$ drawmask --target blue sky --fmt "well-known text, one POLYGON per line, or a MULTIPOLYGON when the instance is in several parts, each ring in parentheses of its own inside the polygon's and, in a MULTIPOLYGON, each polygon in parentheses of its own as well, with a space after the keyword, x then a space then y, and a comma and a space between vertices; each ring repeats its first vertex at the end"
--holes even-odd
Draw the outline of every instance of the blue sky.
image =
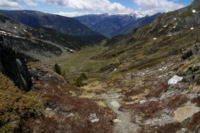
POLYGON ((190 4, 193 0, 1 0, 0 3, 0 9, 13 10, 13 9, 28 10, 36 10, 51 13, 55 13, 60 15, 69 16, 74 16, 88 14, 94 14, 92 13, 99 14, 103 13, 116 14, 125 14, 134 13, 139 15, 137 16, 150 15, 151 15, 158 12, 166 12, 175 10, 181 8, 190 4))

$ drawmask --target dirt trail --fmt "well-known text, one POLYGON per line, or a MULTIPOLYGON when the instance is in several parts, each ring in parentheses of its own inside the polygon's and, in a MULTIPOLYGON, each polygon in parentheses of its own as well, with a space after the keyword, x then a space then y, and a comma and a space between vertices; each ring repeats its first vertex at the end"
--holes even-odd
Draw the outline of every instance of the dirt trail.
POLYGON ((120 100, 120 95, 116 93, 112 94, 105 94, 101 95, 106 101, 110 109, 111 108, 117 115, 117 117, 118 123, 116 123, 114 129, 114 133, 135 133, 137 132, 138 126, 133 123, 131 123, 131 116, 129 112, 123 112, 118 110, 120 106, 121 98, 120 100))

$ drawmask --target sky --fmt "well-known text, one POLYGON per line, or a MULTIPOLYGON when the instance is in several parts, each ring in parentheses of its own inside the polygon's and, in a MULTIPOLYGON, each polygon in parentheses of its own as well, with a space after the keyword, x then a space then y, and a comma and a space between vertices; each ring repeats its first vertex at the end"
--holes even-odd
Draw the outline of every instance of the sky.
POLYGON ((78 16, 88 14, 100 14, 104 13, 113 14, 131 14, 129 13, 137 14, 138 17, 145 15, 152 15, 159 12, 167 12, 175 10, 186 6, 190 4, 194 0, 0 0, 0 9, 7 10, 35 10, 50 13, 57 14, 70 17, 78 16))

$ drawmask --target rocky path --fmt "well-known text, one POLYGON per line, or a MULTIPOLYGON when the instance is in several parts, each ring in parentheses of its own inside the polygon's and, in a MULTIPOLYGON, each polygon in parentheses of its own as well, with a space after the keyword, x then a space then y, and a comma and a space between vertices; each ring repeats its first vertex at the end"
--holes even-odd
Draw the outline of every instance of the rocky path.
POLYGON ((135 133, 137 131, 138 127, 138 126, 133 123, 131 123, 131 116, 129 112, 123 112, 118 110, 120 106, 121 98, 120 100, 120 95, 116 93, 112 94, 103 94, 102 96, 106 101, 109 107, 110 108, 117 114, 117 118, 118 119, 114 120, 115 125, 114 129, 114 133, 135 133))

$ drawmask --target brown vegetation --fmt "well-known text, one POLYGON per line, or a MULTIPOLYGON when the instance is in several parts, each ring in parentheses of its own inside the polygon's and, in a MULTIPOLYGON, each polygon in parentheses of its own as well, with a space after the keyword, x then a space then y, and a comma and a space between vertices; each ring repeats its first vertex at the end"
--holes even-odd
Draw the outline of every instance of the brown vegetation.
POLYGON ((39 98, 33 93, 29 92, 27 93, 23 92, 16 87, 15 86, 11 80, 6 77, 1 73, 0 74, 0 98, 1 96, 0 103, 0 132, 4 133, 9 132, 20 131, 21 129, 21 124, 25 121, 32 118, 36 118, 42 115, 42 107, 43 107, 42 103, 39 102, 39 98))

